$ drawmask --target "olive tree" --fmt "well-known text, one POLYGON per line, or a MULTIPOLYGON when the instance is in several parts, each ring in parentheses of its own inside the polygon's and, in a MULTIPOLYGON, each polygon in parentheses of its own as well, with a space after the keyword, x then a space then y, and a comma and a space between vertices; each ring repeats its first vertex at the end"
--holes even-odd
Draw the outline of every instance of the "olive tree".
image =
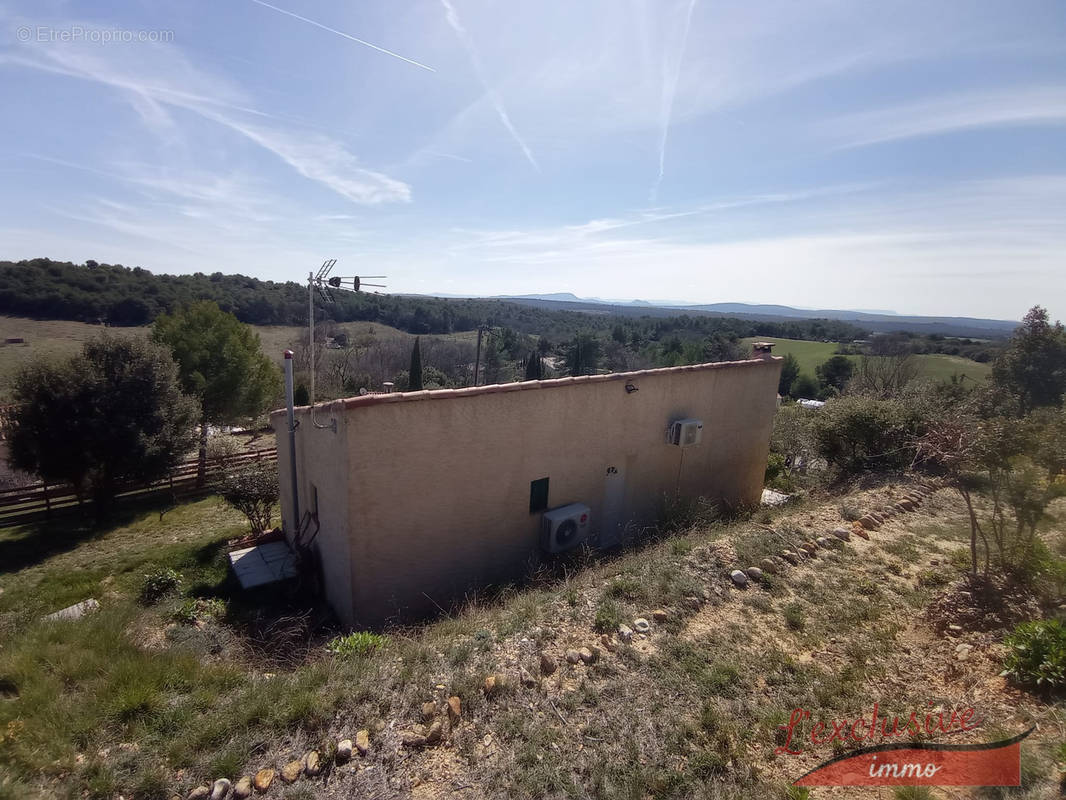
POLYGON ((28 365, 17 375, 14 385, 14 426, 10 441, 9 462, 15 468, 37 474, 45 481, 70 482, 80 497, 87 494, 94 502, 97 521, 105 519, 115 496, 125 482, 153 480, 163 477, 179 462, 195 442, 194 427, 200 411, 196 401, 182 393, 176 365, 166 349, 139 337, 114 338, 105 335, 84 344, 81 354, 60 362, 28 365))

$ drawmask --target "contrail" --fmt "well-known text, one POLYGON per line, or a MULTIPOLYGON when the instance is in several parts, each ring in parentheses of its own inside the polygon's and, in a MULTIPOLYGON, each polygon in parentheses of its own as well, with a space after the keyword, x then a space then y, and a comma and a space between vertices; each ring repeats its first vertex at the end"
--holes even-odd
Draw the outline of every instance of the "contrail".
POLYGON ((425 70, 432 72, 437 72, 434 68, 403 56, 399 54, 318 22, 260 0, 250 0, 252 2, 281 14, 288 16, 337 35, 425 70))
POLYGON ((697 0, 690 0, 687 12, 679 51, 675 68, 672 76, 667 76, 664 63, 663 89, 660 119, 661 131, 659 151, 659 163, 658 174, 650 193, 650 199, 652 203, 657 202, 657 194, 664 175, 666 147, 674 100, 679 80, 693 13, 697 0))
POLYGON ((441 0, 449 24, 456 33, 466 50, 474 71, 492 103, 501 122, 519 147, 530 164, 539 172, 540 168, 532 152, 511 121, 508 113, 498 92, 490 85, 481 61, 473 42, 472 38, 462 24, 454 7, 449 0, 441 0))

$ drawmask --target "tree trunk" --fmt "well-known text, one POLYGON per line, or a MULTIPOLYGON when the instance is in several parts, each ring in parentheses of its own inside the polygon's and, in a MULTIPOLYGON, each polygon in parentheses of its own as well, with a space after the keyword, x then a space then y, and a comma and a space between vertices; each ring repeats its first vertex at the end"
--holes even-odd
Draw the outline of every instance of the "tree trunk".
POLYGON ((206 482, 207 441, 208 437, 208 423, 205 417, 201 422, 200 429, 200 437, 198 457, 198 464, 196 485, 198 489, 204 486, 206 482))

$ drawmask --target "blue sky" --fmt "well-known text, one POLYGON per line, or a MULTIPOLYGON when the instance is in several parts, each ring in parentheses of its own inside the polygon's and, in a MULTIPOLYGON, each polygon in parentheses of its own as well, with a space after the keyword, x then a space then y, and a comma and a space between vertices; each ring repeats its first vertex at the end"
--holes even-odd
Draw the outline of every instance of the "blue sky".
POLYGON ((540 0, 536 3, 436 0, 340 3, 323 0, 138 0, 107 2, 0 2, 0 258, 94 259, 166 272, 240 272, 271 279, 299 279, 326 257, 338 257, 341 273, 388 274, 389 291, 491 294, 570 291, 582 296, 780 303, 800 306, 1018 318, 1034 302, 1066 317, 1066 2, 712 2, 708 0, 540 0))

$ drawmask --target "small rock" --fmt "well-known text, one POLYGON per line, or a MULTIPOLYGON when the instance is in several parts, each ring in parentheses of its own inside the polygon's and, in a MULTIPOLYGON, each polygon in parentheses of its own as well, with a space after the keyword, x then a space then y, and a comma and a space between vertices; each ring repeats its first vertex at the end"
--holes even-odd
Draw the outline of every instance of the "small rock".
POLYGON ((852 531, 854 535, 865 540, 869 541, 870 537, 866 530, 860 526, 856 526, 852 531))
POLYGON ((652 613, 653 618, 656 622, 661 623, 666 622, 669 616, 667 611, 663 609, 655 609, 652 613))
POLYGON ((950 624, 952 625, 948 625, 947 630, 952 633, 959 633, 963 632, 963 627, 959 625, 955 624, 950 624))
POLYGON ((955 652, 958 653, 968 651, 972 649, 972 645, 965 643, 959 643, 955 648, 955 652))
POLYGON ((453 726, 460 719, 462 712, 462 706, 461 699, 457 696, 453 695, 447 699, 448 714, 453 726))
POLYGON ((850 541, 851 533, 847 528, 839 527, 832 532, 835 537, 843 541, 850 541))
POLYGON ((611 637, 606 634, 602 634, 600 638, 601 645, 609 652, 615 652, 616 648, 615 644, 611 637))
POLYGON ((760 566, 763 571, 769 574, 776 574, 778 571, 778 565, 770 558, 765 558, 760 561, 760 566))
POLYGON ((293 760, 284 765, 280 772, 280 776, 283 781, 290 784, 296 781, 302 773, 304 768, 304 762, 301 760, 293 760))
POLYGON ((591 665, 597 661, 599 657, 599 652, 598 648, 592 647, 585 647, 580 649, 579 654, 581 661, 587 665, 591 665))
POLYGON ((242 776, 233 787, 234 796, 242 800, 252 795, 252 779, 248 776, 242 776))
POLYGON ((310 776, 316 776, 321 772, 322 766, 320 757, 317 751, 312 750, 305 754, 304 763, 306 774, 310 776))
POLYGON ((931 559, 928 563, 932 566, 939 566, 940 562, 938 559, 931 559))
POLYGON ((531 688, 537 686, 537 681, 529 671, 522 667, 519 674, 520 681, 523 686, 531 688))
POLYGON ((436 745, 442 740, 443 734, 443 725, 440 719, 436 719, 431 725, 425 737, 425 743, 428 745, 436 745))
POLYGON ((437 713, 437 708, 435 703, 431 701, 422 704, 421 709, 422 716, 425 721, 429 721, 435 717, 437 713))
POLYGON ((557 667, 556 660, 546 653, 541 653, 540 662, 540 668, 543 675, 551 675, 556 671, 557 667))
POLYGON ((831 547, 831 541, 826 537, 819 537, 815 540, 819 547, 828 549, 827 548, 831 547))
POLYGON ((351 759, 353 752, 353 743, 351 739, 344 739, 337 743, 335 758, 338 764, 342 764, 347 762, 351 759))
POLYGON ((733 570, 730 574, 730 578, 737 587, 742 588, 746 587, 749 580, 747 574, 740 570, 733 570))
POLYGON ((698 596, 691 595, 683 598, 683 602, 686 608, 693 610, 698 610, 701 606, 703 601, 698 596))
POLYGON ((746 571, 747 576, 753 580, 760 581, 763 579, 763 572, 760 568, 756 567, 749 567, 746 571))
POLYGON ((880 523, 870 515, 868 514, 860 518, 859 522, 861 526, 868 530, 876 530, 881 527, 880 523))
POLYGON ((210 794, 210 800, 224 800, 232 789, 232 785, 229 779, 225 778, 219 778, 213 782, 210 794))
POLYGON ((369 733, 369 729, 363 729, 358 731, 355 737, 354 743, 357 750, 361 755, 365 756, 369 750, 370 746, 369 733))
POLYGON ((255 789, 259 792, 266 792, 270 787, 276 775, 276 771, 271 768, 265 768, 258 771, 255 775, 253 781, 255 789))
POLYGON ((206 800, 209 796, 211 792, 210 788, 205 785, 200 785, 188 793, 187 800, 206 800))
POLYGON ((401 742, 403 746, 413 748, 426 746, 426 736, 411 730, 406 730, 401 732, 401 742))
POLYGON ((791 550, 782 551, 781 556, 786 562, 794 566, 798 565, 800 560, 799 556, 791 550))
POLYGON ((571 649, 566 651, 565 659, 569 664, 574 665, 580 662, 581 658, 580 654, 577 650, 571 649))
POLYGON ((493 695, 497 690, 497 685, 496 676, 493 674, 488 676, 484 679, 483 688, 486 695, 493 695))
POLYGON ((618 636, 621 641, 628 643, 631 641, 633 634, 633 630, 626 625, 620 624, 618 630, 618 636))
POLYGON ((633 629, 639 633, 646 633, 650 631, 651 626, 647 619, 642 617, 633 620, 633 629))
POLYGON ((906 498, 902 500, 896 505, 905 511, 910 512, 914 511, 916 506, 913 500, 906 498))

